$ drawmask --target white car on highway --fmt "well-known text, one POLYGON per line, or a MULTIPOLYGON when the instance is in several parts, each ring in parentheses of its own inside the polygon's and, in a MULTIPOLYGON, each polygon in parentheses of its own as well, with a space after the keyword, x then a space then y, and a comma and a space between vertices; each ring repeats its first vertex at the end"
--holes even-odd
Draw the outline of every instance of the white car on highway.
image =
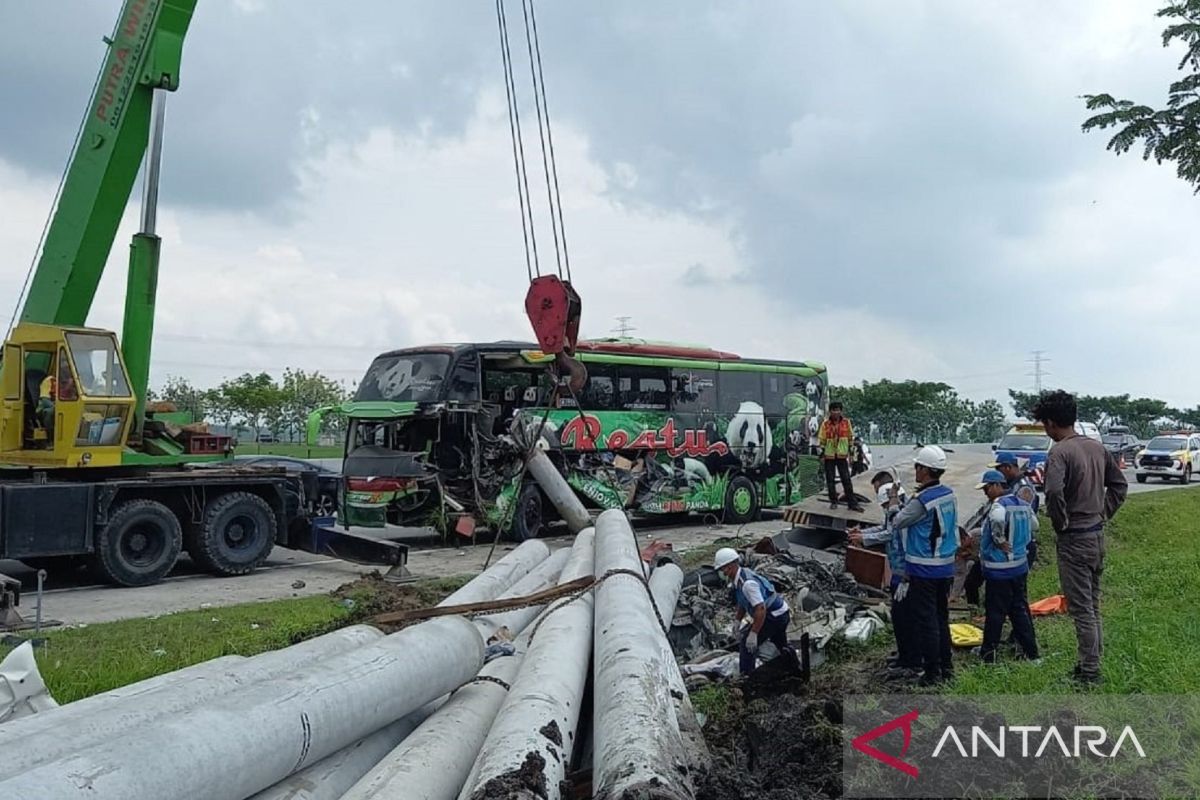
POLYGON ((1181 432, 1182 433, 1163 434, 1153 437, 1135 459, 1136 479, 1139 483, 1144 483, 1152 476, 1168 480, 1176 480, 1185 484, 1190 482, 1192 475, 1200 465, 1200 434, 1181 432))

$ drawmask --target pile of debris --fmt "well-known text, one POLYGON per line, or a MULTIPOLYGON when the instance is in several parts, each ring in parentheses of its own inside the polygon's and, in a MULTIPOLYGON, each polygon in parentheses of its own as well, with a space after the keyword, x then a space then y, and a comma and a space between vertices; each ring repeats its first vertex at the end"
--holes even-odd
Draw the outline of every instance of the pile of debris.
MULTIPOLYGON (((807 652, 802 654, 811 665, 820 665, 826 645, 836 636, 862 641, 889 621, 888 605, 869 594, 845 568, 843 559, 821 560, 805 559, 760 543, 759 547, 742 552, 742 563, 768 579, 785 598, 791 611, 788 639, 794 645, 807 643, 807 652)), ((674 652, 679 660, 689 689, 694 689, 712 682, 731 679, 738 674, 737 643, 731 634, 735 608, 731 590, 721 573, 703 566, 685 576, 684 585, 673 617, 669 638, 674 652)), ((763 643, 759 651, 759 660, 766 663, 778 655, 769 643, 763 643)))
POLYGON ((415 622, 391 635, 362 624, 254 658, 225 657, 0 725, 0 797, 111 798, 208 798, 212 800, 322 800, 396 797, 477 800, 513 797, 693 800, 695 777, 709 759, 661 621, 676 604, 684 574, 672 563, 648 573, 625 513, 608 510, 567 549, 553 553, 539 540, 524 543, 433 609, 399 611, 380 616, 415 622))

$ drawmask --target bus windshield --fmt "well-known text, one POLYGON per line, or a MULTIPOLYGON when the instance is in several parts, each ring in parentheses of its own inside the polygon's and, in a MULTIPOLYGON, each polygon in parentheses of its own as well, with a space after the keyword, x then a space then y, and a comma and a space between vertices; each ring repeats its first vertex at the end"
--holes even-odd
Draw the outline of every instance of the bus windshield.
POLYGON ((451 355, 444 353, 404 353, 377 357, 371 365, 358 388, 355 397, 356 401, 432 402, 439 400, 451 355))

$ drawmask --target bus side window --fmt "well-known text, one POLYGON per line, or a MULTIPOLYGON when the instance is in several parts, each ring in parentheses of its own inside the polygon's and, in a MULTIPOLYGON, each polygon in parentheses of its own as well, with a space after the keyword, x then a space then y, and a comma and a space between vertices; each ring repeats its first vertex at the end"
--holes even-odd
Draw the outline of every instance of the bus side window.
POLYGON ((620 407, 625 410, 666 410, 668 406, 668 369, 660 367, 622 366, 619 371, 620 384, 620 407))
POLYGON ((803 396, 804 382, 802 377, 781 373, 762 373, 763 406, 767 415, 774 417, 783 415, 787 410, 785 398, 789 395, 795 394, 803 396))
POLYGON ((612 365, 594 364, 588 364, 588 380, 580 397, 580 402, 583 409, 591 411, 612 410, 616 408, 616 371, 612 365))
POLYGON ((671 405, 672 409, 683 412, 700 413, 711 412, 717 407, 717 374, 715 370, 674 368, 671 373, 672 391, 671 405))
POLYGON ((718 372, 718 391, 719 411, 723 414, 733 415, 739 412, 744 402, 752 402, 761 407, 763 403, 762 385, 759 372, 723 369, 718 372))

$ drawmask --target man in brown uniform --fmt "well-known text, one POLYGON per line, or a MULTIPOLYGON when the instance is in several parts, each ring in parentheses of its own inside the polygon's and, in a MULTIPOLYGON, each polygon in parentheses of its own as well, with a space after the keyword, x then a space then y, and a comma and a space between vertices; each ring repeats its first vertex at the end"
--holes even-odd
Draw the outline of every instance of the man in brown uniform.
POLYGON ((1127 482, 1114 460, 1101 443, 1076 433, 1077 406, 1075 398, 1062 390, 1042 395, 1032 412, 1053 442, 1045 469, 1046 510, 1056 534, 1059 578, 1076 630, 1078 645, 1074 680, 1087 684, 1099 684, 1102 649, 1102 629, 1099 605, 1101 576, 1105 557, 1104 526, 1124 502, 1127 491, 1127 482))

